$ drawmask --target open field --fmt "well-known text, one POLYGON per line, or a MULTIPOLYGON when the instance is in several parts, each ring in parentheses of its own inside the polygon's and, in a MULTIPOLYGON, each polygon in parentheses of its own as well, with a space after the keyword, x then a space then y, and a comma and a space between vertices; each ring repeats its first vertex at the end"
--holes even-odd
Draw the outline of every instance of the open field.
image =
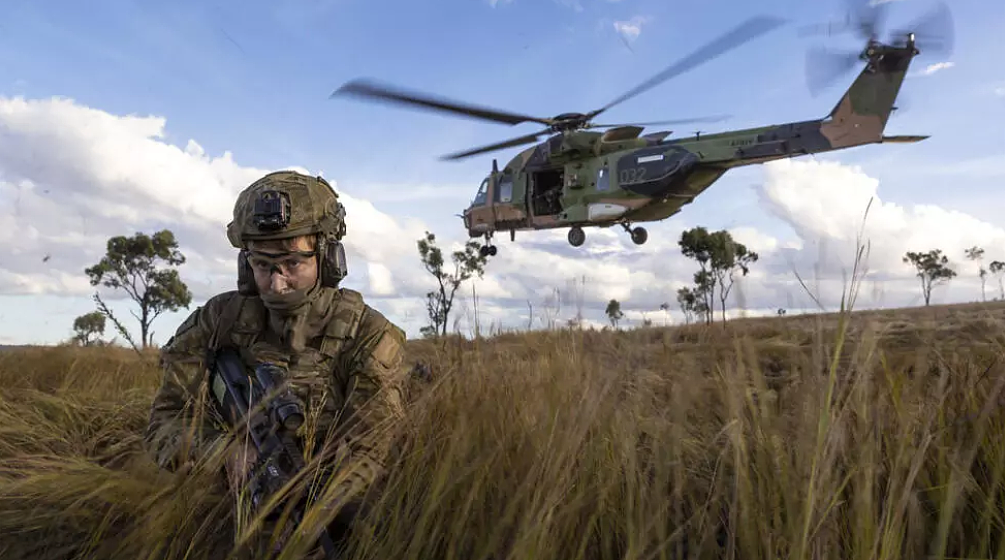
MULTIPOLYGON (((548 558, 1005 558, 1003 490, 1005 479, 1005 302, 852 314, 735 320, 723 325, 643 329, 624 332, 563 331, 503 335, 487 340, 412 341, 411 358, 430 362, 435 372, 433 383, 414 382, 399 453, 374 514, 364 522, 352 548, 352 558, 548 558)), ((160 380, 155 365, 127 349, 19 348, 0 353, 0 558, 222 558, 232 545, 235 522, 231 502, 210 463, 184 476, 158 473, 138 448, 150 399, 160 380)))

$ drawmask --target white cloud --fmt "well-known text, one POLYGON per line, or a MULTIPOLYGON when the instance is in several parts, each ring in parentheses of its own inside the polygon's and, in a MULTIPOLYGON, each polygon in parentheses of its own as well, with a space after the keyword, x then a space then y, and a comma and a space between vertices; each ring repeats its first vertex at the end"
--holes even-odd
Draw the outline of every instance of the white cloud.
MULTIPOLYGON (((193 139, 182 148, 164 142, 166 118, 151 116, 119 116, 80 105, 69 99, 30 100, 0 97, 0 191, 11 203, 0 211, 0 245, 9 248, 10 258, 0 263, 0 291, 23 293, 55 292, 81 295, 91 291, 82 270, 100 260, 108 237, 168 227, 174 231, 189 262, 182 272, 200 299, 233 286, 234 252, 225 238, 225 224, 231 219, 233 202, 238 192, 270 169, 239 165, 230 152, 213 158, 193 139), (47 263, 40 262, 43 254, 52 255, 47 263), (85 278, 82 282, 69 281, 71 277, 85 278)), ((366 270, 365 262, 383 263, 384 269, 376 266, 370 283, 384 291, 391 277, 385 265, 414 254, 414 241, 424 230, 422 224, 409 220, 398 222, 375 208, 370 202, 341 193, 348 216, 347 250, 350 255, 350 269, 366 270)))
POLYGON ((929 65, 925 68, 924 72, 926 75, 930 75, 941 70, 951 68, 955 66, 955 62, 947 61, 945 62, 941 62, 929 65))
POLYGON ((635 16, 627 21, 615 21, 613 24, 615 31, 619 33, 626 41, 631 42, 635 41, 641 34, 643 24, 650 22, 652 18, 648 16, 635 16))
MULTIPOLYGON (((226 241, 224 227, 229 220, 234 197, 245 186, 270 170, 239 164, 232 154, 210 155, 193 138, 179 147, 166 142, 166 118, 157 116, 118 116, 63 99, 33 100, 0 97, 0 193, 7 202, 0 211, 0 294, 32 296, 47 294, 87 298, 92 291, 82 270, 100 260, 108 237, 168 227, 175 232, 188 259, 180 272, 199 300, 234 287, 235 251, 226 241)), ((746 311, 733 310, 737 316, 814 306, 793 277, 792 269, 837 298, 842 290, 842 267, 848 270, 868 199, 874 198, 865 231, 873 246, 869 266, 877 275, 872 301, 888 305, 914 304, 918 297, 911 269, 900 261, 904 251, 942 248, 957 266, 962 278, 953 282, 964 294, 976 279, 976 264, 963 262, 963 249, 975 244, 988 248, 987 260, 1003 258, 993 252, 1005 242, 1005 230, 964 214, 933 206, 906 206, 879 199, 879 182, 856 168, 833 163, 795 160, 767 164, 760 192, 762 206, 789 225, 794 235, 775 230, 771 235, 741 223, 729 231, 762 257, 733 292, 746 311)), ((660 223, 644 224, 651 233, 645 246, 635 246, 620 227, 588 229, 585 246, 570 248, 564 229, 519 232, 512 244, 504 234, 497 241, 500 253, 491 259, 484 277, 474 283, 482 329, 540 327, 546 300, 559 291, 557 319, 561 323, 577 313, 580 301, 586 321, 603 325, 607 301, 618 298, 627 316, 640 319, 643 313, 662 324, 661 302, 670 302, 674 322, 682 321, 675 299, 678 288, 690 283, 696 265, 682 256, 676 243, 681 231, 692 226, 723 227, 689 210, 660 223), (586 278, 579 299, 569 282, 586 278)), ((424 295, 437 284, 421 266, 415 244, 428 227, 419 220, 387 214, 370 200, 340 192, 348 218, 349 286, 361 289, 373 305, 414 335, 426 321, 424 295)), ((458 223, 431 224, 446 257, 466 240, 458 223)), ((470 284, 459 289, 455 306, 461 332, 468 332, 474 316, 470 284)), ((66 324, 54 326, 53 340, 65 337, 66 324)), ((175 325, 157 324, 158 333, 170 333, 175 325)), ((20 336, 13 325, 0 336, 20 336)), ((936 297, 953 297, 948 288, 936 297)), ((338 191, 337 176, 330 179, 338 191)))
POLYGON ((384 265, 377 262, 368 262, 367 269, 369 281, 369 291, 375 295, 386 296, 392 295, 395 293, 391 271, 384 265))
POLYGON ((918 71, 912 73, 913 76, 930 76, 940 71, 954 67, 956 63, 949 61, 945 61, 943 62, 933 63, 918 71))
POLYGON ((760 232, 753 228, 749 227, 737 227, 729 230, 730 234, 734 240, 746 246, 749 250, 760 253, 768 253, 777 249, 779 245, 779 241, 773 237, 760 232))
POLYGON ((762 204, 789 224, 804 243, 805 250, 785 250, 794 265, 810 271, 817 260, 826 262, 820 270, 825 277, 838 278, 842 273, 851 271, 858 235, 870 243, 868 269, 884 278, 908 280, 914 277, 913 269, 901 261, 905 252, 940 249, 948 256, 961 275, 976 273, 977 265, 964 260, 964 249, 974 245, 987 247, 989 260, 1004 257, 995 253, 995 248, 1005 244, 1005 229, 960 212, 931 205, 920 204, 907 206, 883 201, 878 195, 879 182, 857 168, 831 162, 784 160, 765 165, 766 180, 761 190, 762 204), (868 217, 863 216, 868 205, 868 217), (821 253, 814 256, 814 248, 821 253))

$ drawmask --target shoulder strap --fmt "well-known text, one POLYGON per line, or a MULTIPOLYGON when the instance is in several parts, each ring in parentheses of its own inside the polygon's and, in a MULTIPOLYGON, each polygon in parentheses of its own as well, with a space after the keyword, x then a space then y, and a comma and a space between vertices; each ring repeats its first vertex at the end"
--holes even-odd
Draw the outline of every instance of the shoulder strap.
POLYGON ((355 338, 361 324, 366 308, 360 293, 343 287, 340 291, 337 307, 330 321, 326 326, 321 351, 327 355, 334 356, 340 353, 348 342, 355 338))
POLYGON ((243 308, 246 298, 239 294, 235 294, 225 305, 208 344, 208 350, 215 353, 221 346, 221 341, 225 342, 229 342, 232 329, 243 308))

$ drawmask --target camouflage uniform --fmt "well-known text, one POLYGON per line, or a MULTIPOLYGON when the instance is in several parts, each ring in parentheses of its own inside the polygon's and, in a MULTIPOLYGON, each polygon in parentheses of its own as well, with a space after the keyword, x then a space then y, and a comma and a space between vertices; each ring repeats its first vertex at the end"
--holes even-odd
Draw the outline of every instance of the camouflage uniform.
POLYGON ((211 349, 229 343, 244 350, 249 369, 264 359, 288 368, 287 382, 308 413, 300 436, 316 430, 317 438, 305 437, 308 458, 323 449, 338 448, 337 455, 348 458, 344 472, 349 475, 349 491, 358 495, 380 477, 390 442, 384 431, 358 438, 378 423, 399 418, 403 412, 402 396, 404 332, 364 302, 359 292, 336 287, 346 270, 340 240, 345 230, 343 209, 334 191, 324 180, 284 171, 267 175, 241 193, 234 208, 234 221, 228 225, 228 237, 234 246, 243 249, 248 239, 279 239, 305 234, 318 234, 318 281, 294 302, 274 302, 283 296, 259 296, 242 250, 238 289, 215 296, 188 316, 162 350, 163 382, 153 401, 145 438, 146 446, 161 468, 173 470, 220 444, 224 430, 209 404, 201 407, 206 416, 196 421, 195 402, 206 402, 208 372, 205 367, 211 349), (255 200, 270 190, 288 195, 287 226, 278 230, 262 231, 255 226, 255 200), (198 433, 190 446, 183 442, 193 422, 198 433), (338 440, 325 443, 325 435, 337 430, 338 440))

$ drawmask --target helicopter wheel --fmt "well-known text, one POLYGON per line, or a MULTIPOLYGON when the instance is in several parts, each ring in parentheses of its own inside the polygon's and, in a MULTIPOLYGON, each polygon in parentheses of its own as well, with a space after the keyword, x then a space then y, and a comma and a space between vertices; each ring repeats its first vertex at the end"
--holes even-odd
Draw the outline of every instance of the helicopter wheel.
POLYGON ((492 233, 491 231, 484 234, 486 244, 481 247, 479 251, 482 257, 491 256, 495 256, 497 253, 497 247, 492 244, 492 233))
POLYGON ((647 240, 648 237, 647 230, 640 226, 631 230, 631 239, 636 245, 640 245, 644 244, 647 240))
POLYGON ((581 246, 585 241, 585 233, 580 226, 573 226, 568 233, 568 240, 571 245, 575 247, 581 246))

